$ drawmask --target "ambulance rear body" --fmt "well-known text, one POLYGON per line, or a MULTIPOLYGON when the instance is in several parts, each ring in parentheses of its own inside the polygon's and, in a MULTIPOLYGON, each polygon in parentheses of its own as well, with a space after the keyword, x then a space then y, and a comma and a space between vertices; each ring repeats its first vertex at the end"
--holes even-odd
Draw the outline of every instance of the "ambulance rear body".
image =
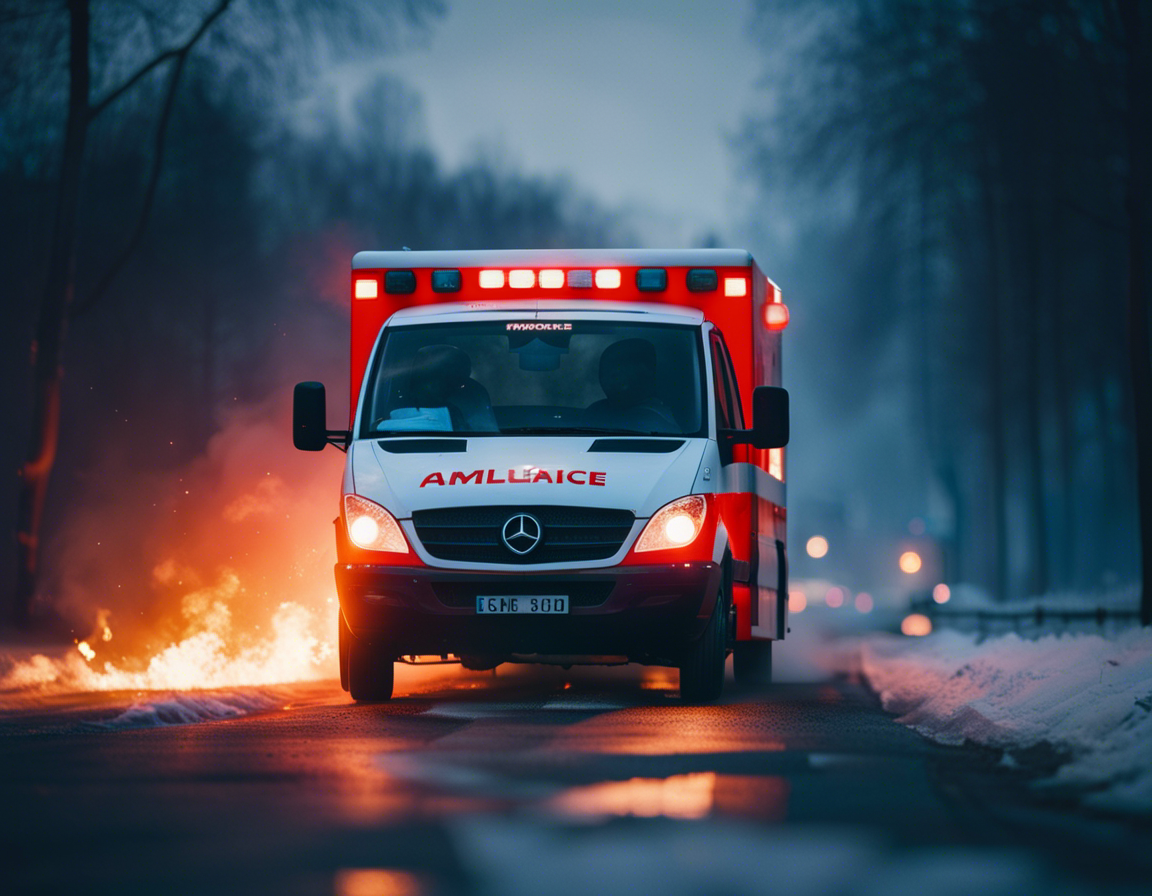
POLYGON ((778 291, 746 252, 729 250, 496 250, 479 252, 361 252, 352 260, 352 410, 348 431, 324 430, 322 386, 298 385, 294 425, 297 447, 319 449, 328 440, 348 450, 337 529, 341 680, 358 701, 390 698, 394 662, 439 656, 481 670, 506 662, 658 664, 679 667, 684 698, 705 701, 720 694, 726 656, 734 651, 737 677, 763 681, 770 675, 771 643, 787 633, 784 444, 787 440, 787 395, 780 386, 780 334, 788 318, 778 291))

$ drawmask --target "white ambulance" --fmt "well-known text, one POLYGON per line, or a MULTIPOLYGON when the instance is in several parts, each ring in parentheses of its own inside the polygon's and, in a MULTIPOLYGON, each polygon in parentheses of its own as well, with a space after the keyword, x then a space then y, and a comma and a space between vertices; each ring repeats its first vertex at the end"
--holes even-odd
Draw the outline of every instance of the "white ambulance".
POLYGON ((781 333, 789 319, 779 291, 745 250, 653 250, 380 251, 355 254, 351 280, 351 412, 347 429, 327 430, 323 385, 298 383, 294 397, 294 444, 307 451, 332 443, 348 451, 337 528, 341 683, 356 701, 385 701, 393 695, 393 663, 425 657, 457 658, 468 669, 490 669, 502 663, 642 663, 678 667, 683 700, 708 702, 720 694, 729 652, 737 680, 764 681, 770 676, 772 642, 787 632, 785 448, 788 438, 788 394, 781 386, 781 333))

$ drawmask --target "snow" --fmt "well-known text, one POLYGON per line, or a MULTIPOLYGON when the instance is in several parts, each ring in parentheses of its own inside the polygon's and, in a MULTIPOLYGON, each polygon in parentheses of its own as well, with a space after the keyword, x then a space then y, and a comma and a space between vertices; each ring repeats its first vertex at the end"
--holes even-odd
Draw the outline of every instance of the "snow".
MULTIPOLYGON (((1145 814, 1152 810, 1152 631, 1132 628, 1114 637, 1080 634, 1049 635, 1032 641, 1010 634, 984 640, 969 634, 945 630, 920 639, 875 634, 856 640, 858 670, 879 695, 886 710, 899 714, 899 720, 934 741, 946 744, 975 743, 1004 750, 1010 765, 1026 749, 1046 744, 1068 759, 1040 788, 1068 788, 1083 795, 1086 804, 1110 810, 1145 814)), ((841 666, 850 652, 839 649, 841 666)))
POLYGON ((284 701, 269 693, 256 691, 217 694, 206 696, 173 695, 169 698, 135 703, 113 718, 103 721, 90 723, 93 727, 112 730, 164 727, 175 725, 182 725, 233 718, 278 708, 284 701))

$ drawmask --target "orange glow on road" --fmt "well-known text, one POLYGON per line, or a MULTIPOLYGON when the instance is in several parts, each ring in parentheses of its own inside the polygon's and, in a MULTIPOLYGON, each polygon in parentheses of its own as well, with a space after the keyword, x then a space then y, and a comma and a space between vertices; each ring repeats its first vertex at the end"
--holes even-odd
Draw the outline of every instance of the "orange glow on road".
POLYGON ((412 872, 381 868, 340 869, 335 876, 334 889, 336 896, 417 896, 427 891, 419 877, 412 872))
POLYGON ((712 811, 716 774, 711 772, 672 776, 668 778, 635 778, 625 781, 614 781, 574 788, 562 793, 550 802, 550 807, 561 814, 581 816, 629 816, 646 818, 663 817, 681 819, 699 819, 707 816, 712 811))

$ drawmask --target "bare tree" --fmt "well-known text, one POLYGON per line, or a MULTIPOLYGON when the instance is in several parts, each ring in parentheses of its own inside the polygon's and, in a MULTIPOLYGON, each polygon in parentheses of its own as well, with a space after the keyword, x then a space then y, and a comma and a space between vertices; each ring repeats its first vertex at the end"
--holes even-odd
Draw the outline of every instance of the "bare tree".
MULTIPOLYGON (((177 3, 160 9, 133 5, 147 32, 156 33, 164 11, 188 30, 169 47, 158 50, 128 73, 121 73, 123 52, 99 59, 105 69, 93 71, 93 0, 67 0, 67 113, 59 160, 59 174, 47 269, 30 355, 33 387, 32 417, 29 443, 19 473, 17 517, 17 577, 12 614, 17 625, 30 622, 39 574, 45 505, 60 438, 61 400, 66 339, 70 321, 98 302, 139 248, 147 230, 164 166, 166 141, 179 90, 191 53, 206 41, 233 4, 233 0, 212 0, 198 14, 177 3), (144 84, 152 84, 163 77, 159 106, 152 115, 151 152, 139 207, 124 241, 84 295, 78 295, 77 273, 78 233, 86 146, 92 125, 144 84), (93 84, 111 80, 119 74, 119 80, 106 86, 101 96, 93 98, 93 84)), ((379 50, 395 40, 388 27, 398 18, 414 24, 442 9, 438 0, 393 0, 387 3, 340 0, 315 5, 301 0, 248 0, 242 22, 229 36, 249 74, 258 70, 267 81, 288 82, 324 57, 320 45, 327 39, 379 50), (295 49, 295 59, 285 49, 295 49)), ((0 25, 44 14, 44 8, 34 2, 5 16, 0 25)))

